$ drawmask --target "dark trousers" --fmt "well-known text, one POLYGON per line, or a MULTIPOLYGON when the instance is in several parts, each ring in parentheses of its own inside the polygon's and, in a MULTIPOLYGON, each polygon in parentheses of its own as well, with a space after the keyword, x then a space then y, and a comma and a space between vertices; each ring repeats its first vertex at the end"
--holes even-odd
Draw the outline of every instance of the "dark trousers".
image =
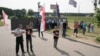
POLYGON ((64 38, 66 35, 66 29, 62 29, 63 32, 62 35, 64 38))
POLYGON ((90 32, 90 28, 88 28, 88 32, 90 32))
POLYGON ((83 28, 83 35, 85 35, 86 29, 87 28, 83 28))
POLYGON ((24 49, 23 42, 23 37, 21 35, 20 37, 16 37, 16 53, 18 53, 19 49, 19 45, 21 48, 22 53, 24 53, 24 49))
POLYGON ((78 28, 74 29, 74 33, 78 34, 76 33, 78 33, 78 29, 76 29, 78 28))
POLYGON ((40 32, 42 36, 43 38, 43 31, 42 33, 39 29, 38 31, 38 35, 40 38, 40 32))
POLYGON ((27 37, 26 39, 27 51, 29 51, 29 42, 30 44, 30 50, 33 51, 32 48, 32 41, 31 37, 27 37))
POLYGON ((58 39, 54 39, 54 47, 57 47, 58 39))

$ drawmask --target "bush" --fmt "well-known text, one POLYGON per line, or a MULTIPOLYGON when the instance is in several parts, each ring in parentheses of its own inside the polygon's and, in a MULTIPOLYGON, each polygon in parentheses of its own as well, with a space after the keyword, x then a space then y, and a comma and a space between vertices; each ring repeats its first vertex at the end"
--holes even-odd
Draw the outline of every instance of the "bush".
POLYGON ((0 22, 0 26, 3 26, 3 22, 1 20, 0 22))
POLYGON ((100 36, 98 37, 96 37, 96 41, 100 42, 100 36))

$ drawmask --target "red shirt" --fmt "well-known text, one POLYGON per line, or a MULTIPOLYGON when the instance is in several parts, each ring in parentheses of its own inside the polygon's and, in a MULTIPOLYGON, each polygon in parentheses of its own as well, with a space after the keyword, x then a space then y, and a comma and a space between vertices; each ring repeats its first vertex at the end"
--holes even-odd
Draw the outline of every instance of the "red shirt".
POLYGON ((75 23, 74 25, 74 29, 77 29, 78 27, 78 23, 75 23))

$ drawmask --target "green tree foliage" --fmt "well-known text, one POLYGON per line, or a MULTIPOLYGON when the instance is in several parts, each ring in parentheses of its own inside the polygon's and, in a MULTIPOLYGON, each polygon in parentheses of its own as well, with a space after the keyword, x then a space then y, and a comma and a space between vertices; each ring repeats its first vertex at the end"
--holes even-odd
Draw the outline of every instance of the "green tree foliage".
POLYGON ((0 15, 2 15, 2 10, 4 10, 7 14, 7 15, 11 16, 14 15, 13 10, 8 8, 0 7, 0 15))
POLYGON ((12 11, 14 12, 14 15, 17 19, 18 18, 24 18, 26 15, 26 9, 21 9, 23 10, 17 9, 12 11))
POLYGON ((96 41, 100 42, 100 37, 96 37, 96 41))
POLYGON ((96 16, 98 23, 98 27, 100 27, 100 8, 97 8, 96 12, 97 10, 96 16))
POLYGON ((31 16, 33 16, 34 11, 31 9, 28 10, 28 15, 31 16))
POLYGON ((2 7, 0 7, 0 14, 2 19, 2 10, 4 10, 9 17, 13 17, 12 16, 16 18, 21 18, 25 17, 27 12, 26 13, 26 9, 20 9, 22 10, 18 9, 14 10, 8 8, 2 7))
POLYGON ((22 16, 25 17, 27 12, 26 13, 26 9, 22 9, 21 13, 22 11, 22 16))
POLYGON ((97 19, 97 26, 100 27, 100 8, 97 8, 98 5, 100 5, 100 0, 95 0, 94 3, 95 10, 95 14, 97 19))
POLYGON ((22 16, 22 11, 18 9, 16 10, 14 10, 14 16, 18 17, 16 18, 21 18, 22 16))
POLYGON ((3 22, 1 20, 0 22, 0 26, 3 26, 3 22))

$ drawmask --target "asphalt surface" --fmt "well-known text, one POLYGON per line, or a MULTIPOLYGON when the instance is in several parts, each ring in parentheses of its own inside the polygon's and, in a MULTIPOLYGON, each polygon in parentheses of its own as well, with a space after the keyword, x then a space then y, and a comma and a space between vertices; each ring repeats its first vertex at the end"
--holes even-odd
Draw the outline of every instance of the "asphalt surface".
MULTIPOLYGON (((32 43, 34 52, 33 54, 30 50, 30 53, 27 53, 27 52, 23 55, 22 54, 20 49, 19 52, 19 56, 100 56, 100 46, 97 46, 82 42, 67 38, 67 37, 65 38, 59 37, 58 45, 58 49, 54 48, 53 45, 53 35, 51 34, 46 33, 48 32, 44 32, 44 38, 40 37, 38 37, 38 32, 33 32, 34 37, 32 37, 32 43)), ((15 41, 16 37, 12 34, 11 35, 11 30, 8 29, 4 27, 0 27, 0 56, 16 56, 15 49, 15 43, 16 45, 15 41)), ((26 52, 26 43, 25 33, 24 35, 24 48, 26 52)))

